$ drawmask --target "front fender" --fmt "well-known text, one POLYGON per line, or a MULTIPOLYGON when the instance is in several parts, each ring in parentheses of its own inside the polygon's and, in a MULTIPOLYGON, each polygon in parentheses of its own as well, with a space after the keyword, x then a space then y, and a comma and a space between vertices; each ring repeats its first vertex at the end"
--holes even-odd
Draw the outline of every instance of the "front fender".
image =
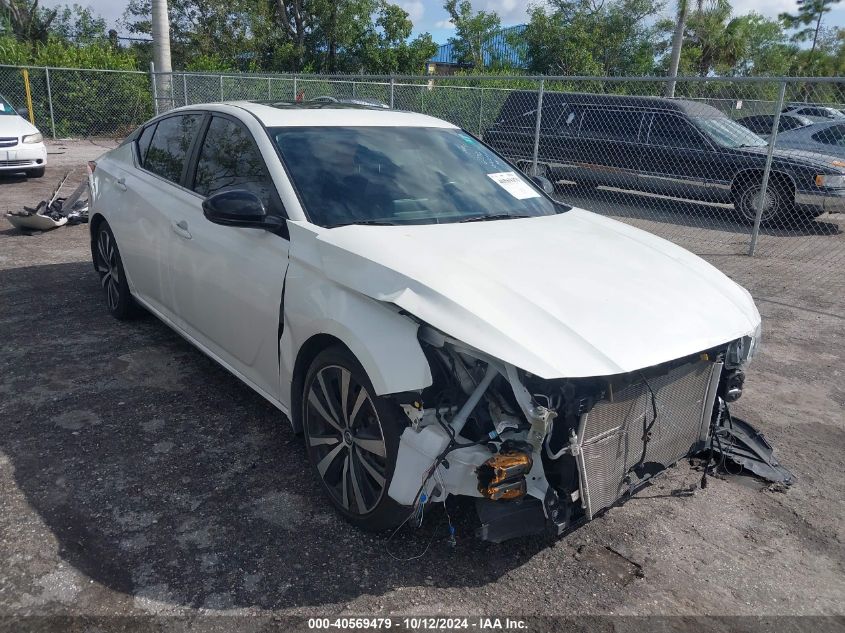
POLYGON ((417 338, 418 324, 410 318, 400 313, 395 306, 367 297, 328 280, 309 266, 292 261, 287 277, 283 310, 284 324, 280 345, 280 356, 282 380, 282 401, 287 403, 291 402, 290 389, 298 354, 307 341, 316 335, 330 335, 345 344, 364 367, 378 395, 419 390, 432 385, 431 370, 417 338))

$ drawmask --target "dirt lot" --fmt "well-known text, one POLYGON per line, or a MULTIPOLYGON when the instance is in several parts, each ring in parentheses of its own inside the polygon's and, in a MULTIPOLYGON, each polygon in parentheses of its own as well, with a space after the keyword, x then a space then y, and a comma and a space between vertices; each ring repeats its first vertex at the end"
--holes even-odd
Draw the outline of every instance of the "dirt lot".
MULTIPOLYGON (((1 220, 0 232, 0 616, 48 614, 104 616, 146 614, 369 614, 845 614, 845 479, 842 474, 845 445, 845 274, 793 259, 760 259, 754 268, 742 256, 708 256, 711 261, 752 290, 764 318, 764 348, 749 371, 746 394, 733 411, 764 431, 798 481, 788 492, 775 492, 745 478, 712 479, 707 490, 695 488, 701 475, 683 462, 631 501, 554 543, 528 539, 495 546, 472 538, 471 512, 459 507, 450 509, 460 524, 457 548, 449 547, 438 510, 418 532, 402 532, 393 539, 360 533, 331 512, 308 470, 303 445, 271 406, 152 317, 122 324, 108 316, 90 260, 86 225, 26 237, 1 220), (421 553, 430 542, 428 553, 409 563, 394 559, 421 553)), ((45 197, 66 167, 82 178, 82 164, 103 150, 88 142, 51 147, 50 167, 44 180, 2 179, 0 210, 9 210, 45 197)))

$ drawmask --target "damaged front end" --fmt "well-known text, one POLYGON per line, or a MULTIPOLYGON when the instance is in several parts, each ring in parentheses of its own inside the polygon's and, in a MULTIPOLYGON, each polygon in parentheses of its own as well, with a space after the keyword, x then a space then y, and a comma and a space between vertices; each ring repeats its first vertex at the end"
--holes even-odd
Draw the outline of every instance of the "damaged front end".
MULTIPOLYGON (((563 379, 541 379, 423 325, 419 337, 432 367, 433 385, 420 393, 396 395, 411 423, 401 436, 395 473, 387 494, 406 507, 441 501, 451 494, 475 497, 480 520, 479 537, 495 542, 547 531, 558 534, 596 516, 628 496, 682 458, 708 449, 729 459, 718 440, 736 447, 735 435, 745 431, 747 438, 754 434, 738 424, 728 427, 727 403, 740 397, 743 383, 742 366, 754 352, 755 337, 746 337, 730 344, 631 373, 602 377, 563 379)), ((744 446, 746 453, 760 456, 752 436, 744 446)))

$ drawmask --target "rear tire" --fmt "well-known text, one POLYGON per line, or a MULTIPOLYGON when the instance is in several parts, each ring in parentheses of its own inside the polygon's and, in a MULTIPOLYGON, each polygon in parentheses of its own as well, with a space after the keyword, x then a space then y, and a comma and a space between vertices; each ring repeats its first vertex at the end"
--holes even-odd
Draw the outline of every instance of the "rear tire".
POLYGON ((380 531, 396 527, 409 516, 410 508, 400 505, 387 494, 396 464, 400 436, 406 425, 400 408, 393 402, 376 395, 371 382, 357 359, 345 347, 335 346, 320 352, 310 366, 303 384, 301 416, 307 453, 311 464, 330 502, 347 521, 365 530, 380 531))
POLYGON ((98 226, 94 248, 94 264, 100 278, 100 282, 105 294, 107 307, 112 316, 120 320, 130 319, 138 315, 139 309, 131 295, 117 244, 109 225, 104 221, 98 226))
POLYGON ((26 172, 27 177, 32 178, 40 178, 44 176, 46 169, 45 167, 40 167, 42 168, 32 169, 26 172))

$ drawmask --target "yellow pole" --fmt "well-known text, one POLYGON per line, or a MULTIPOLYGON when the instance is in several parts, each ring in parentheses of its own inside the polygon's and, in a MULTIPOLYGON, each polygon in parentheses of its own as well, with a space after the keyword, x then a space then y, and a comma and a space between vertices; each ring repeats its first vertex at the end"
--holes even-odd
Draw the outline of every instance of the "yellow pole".
POLYGON ((34 115, 30 83, 28 69, 24 68, 22 71, 24 81, 28 111, 29 113, 30 122, 34 125, 34 115))

